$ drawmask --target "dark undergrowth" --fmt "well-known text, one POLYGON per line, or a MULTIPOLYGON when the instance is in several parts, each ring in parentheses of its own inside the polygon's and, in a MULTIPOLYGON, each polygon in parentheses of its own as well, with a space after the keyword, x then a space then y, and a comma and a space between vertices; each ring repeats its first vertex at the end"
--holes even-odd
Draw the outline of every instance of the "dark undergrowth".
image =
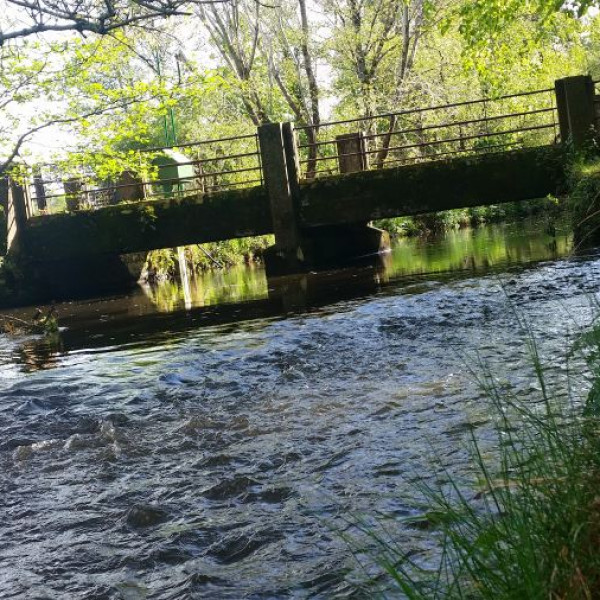
POLYGON ((519 221, 528 217, 543 214, 547 217, 549 222, 564 213, 564 204, 552 197, 522 202, 517 202, 453 210, 410 217, 404 217, 385 219, 375 222, 376 226, 387 230, 395 237, 408 236, 419 236, 467 227, 475 227, 491 223, 519 221))
MULTIPOLYGON (((197 273, 211 269, 223 269, 241 264, 258 263, 262 262, 262 255, 265 249, 274 243, 273 235, 228 240, 200 245, 194 245, 185 247, 184 253, 188 271, 197 273)), ((148 258, 146 268, 147 277, 150 281, 163 278, 173 279, 179 276, 178 254, 176 249, 166 249, 150 252, 148 258)))
POLYGON ((574 237, 576 246, 581 247, 596 245, 600 243, 600 159, 576 163, 571 169, 570 182, 571 192, 569 202, 573 219, 574 237))

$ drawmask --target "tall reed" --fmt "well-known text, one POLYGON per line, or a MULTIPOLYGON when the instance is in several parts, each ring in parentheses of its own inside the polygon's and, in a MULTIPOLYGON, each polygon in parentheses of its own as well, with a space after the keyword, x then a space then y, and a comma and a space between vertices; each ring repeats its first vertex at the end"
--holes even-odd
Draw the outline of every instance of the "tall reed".
POLYGON ((587 376, 590 380, 589 393, 578 401, 574 391, 566 398, 555 395, 551 389, 549 371, 542 365, 533 336, 528 334, 529 351, 540 397, 522 400, 500 386, 485 367, 479 364, 472 370, 494 411, 495 452, 484 452, 481 440, 471 433, 472 456, 478 479, 473 488, 466 489, 453 478, 443 487, 423 486, 419 491, 425 494, 428 508, 421 517, 429 521, 433 535, 439 542, 437 557, 433 567, 420 556, 406 551, 380 528, 359 520, 356 524, 368 537, 375 548, 375 560, 385 573, 386 586, 381 587, 381 577, 371 579, 369 585, 383 597, 404 597, 413 600, 460 599, 527 600, 579 600, 600 598, 600 325, 596 326, 579 338, 575 348, 587 361, 587 376))

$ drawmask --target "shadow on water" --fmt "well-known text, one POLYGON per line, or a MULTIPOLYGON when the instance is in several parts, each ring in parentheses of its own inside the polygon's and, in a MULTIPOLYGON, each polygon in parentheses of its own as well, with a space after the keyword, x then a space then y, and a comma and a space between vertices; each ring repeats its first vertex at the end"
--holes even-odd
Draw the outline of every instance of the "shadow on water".
MULTIPOLYGON (((568 256, 572 248, 571 234, 563 230, 551 237, 534 220, 524 224, 487 226, 476 229, 463 229, 428 238, 410 238, 397 240, 390 254, 364 259, 349 268, 276 278, 268 281, 262 268, 245 266, 193 276, 186 286, 170 281, 153 286, 144 286, 127 295, 57 305, 61 334, 54 340, 29 339, 15 351, 14 358, 27 370, 47 369, 57 365, 61 355, 78 350, 107 349, 146 345, 168 340, 187 331, 207 326, 228 325, 236 329, 243 328, 245 322, 267 321, 274 318, 320 309, 325 306, 378 293, 418 293, 424 285, 496 271, 502 271, 568 256)), ((20 316, 27 316, 31 309, 18 309, 11 313, 20 316)))

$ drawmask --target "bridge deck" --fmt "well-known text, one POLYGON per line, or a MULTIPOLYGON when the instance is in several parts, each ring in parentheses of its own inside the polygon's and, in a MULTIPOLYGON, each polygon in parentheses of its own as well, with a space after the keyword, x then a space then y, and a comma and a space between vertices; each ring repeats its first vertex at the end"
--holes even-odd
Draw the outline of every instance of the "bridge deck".
MULTIPOLYGON (((557 193, 565 180, 561 148, 555 146, 475 156, 334 176, 301 185, 300 219, 302 227, 363 222, 386 217, 405 216, 450 209, 538 198, 557 193)), ((130 253, 170 247, 272 233, 273 229, 268 196, 263 186, 253 188, 218 192, 211 195, 192 194, 184 198, 111 206, 92 211, 82 211, 29 218, 23 233, 28 255, 35 261, 56 260, 98 255, 130 253)))

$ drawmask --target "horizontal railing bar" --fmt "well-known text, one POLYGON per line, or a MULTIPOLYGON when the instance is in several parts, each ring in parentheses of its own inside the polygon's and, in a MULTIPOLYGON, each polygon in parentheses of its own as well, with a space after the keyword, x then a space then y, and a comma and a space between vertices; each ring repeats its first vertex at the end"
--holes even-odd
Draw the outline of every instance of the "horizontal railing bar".
POLYGON ((298 145, 298 148, 301 149, 313 147, 317 147, 329 144, 335 144, 337 140, 326 140, 328 141, 315 142, 317 143, 309 144, 302 144, 298 145))
POLYGON ((305 159, 299 160, 300 164, 306 164, 310 162, 319 162, 329 160, 336 160, 340 156, 349 156, 358 155, 362 153, 358 152, 357 153, 345 154, 340 155, 340 154, 331 155, 331 156, 320 157, 316 157, 312 159, 305 159))
POLYGON ((212 185, 208 185, 204 187, 206 188, 220 188, 236 186, 252 184, 253 183, 263 183, 263 179, 252 179, 254 180, 249 180, 241 182, 234 182, 212 185))
POLYGON ((203 179, 214 176, 227 174, 231 174, 245 172, 262 170, 262 168, 259 164, 259 166, 243 168, 239 169, 229 170, 211 173, 202 173, 192 178, 203 178, 203 179))
POLYGON ((438 125, 433 125, 410 129, 400 130, 395 130, 391 132, 387 132, 365 135, 363 139, 373 139, 390 135, 397 135, 411 133, 416 133, 424 131, 428 131, 438 129, 444 129, 452 127, 489 122, 531 115, 551 112, 555 112, 557 108, 546 108, 533 111, 501 115, 491 117, 446 123, 438 125))
POLYGON ((466 150, 460 150, 439 152, 426 156, 404 157, 403 158, 391 159, 386 158, 384 165, 401 163, 405 164, 408 163, 427 162, 438 156, 447 156, 460 154, 465 155, 472 153, 483 153, 487 152, 491 149, 498 149, 516 145, 523 142, 522 140, 512 143, 499 144, 478 148, 474 148, 466 150))
MULTIPOLYGON (((408 160, 413 163, 438 162, 446 159, 435 160, 436 157, 443 156, 448 156, 458 154, 468 154, 468 152, 450 152, 436 153, 432 154, 427 157, 413 157, 409 159, 398 159, 398 161, 403 160, 408 160)), ((505 145, 491 146, 478 149, 471 149, 469 152, 476 152, 492 154, 498 153, 502 147, 510 146, 510 143, 505 145), (490 151, 490 147, 495 150, 490 151)), ((552 144, 543 144, 529 147, 531 149, 549 148, 554 146, 552 144)))
MULTIPOLYGON (((253 152, 243 153, 225 156, 221 157, 217 157, 205 158, 197 159, 193 164, 218 161, 219 160, 226 160, 230 159, 247 157, 254 156, 259 157, 259 151, 255 151, 253 152)), ((180 164, 187 164, 185 163, 177 163, 180 164)))
MULTIPOLYGON (((224 171, 212 173, 205 173, 186 177, 158 179, 151 181, 143 181, 130 184, 124 184, 116 186, 88 189, 83 189, 72 192, 64 192, 56 194, 46 194, 45 198, 68 197, 75 198, 79 196, 98 194, 104 192, 111 192, 117 189, 138 186, 148 186, 155 187, 163 183, 174 183, 199 179, 205 179, 221 175, 262 170, 259 166, 228 171, 224 171)), ((32 196, 32 198, 37 200, 37 196, 32 196)), ((244 182, 240 182, 242 185, 244 182)))
POLYGON ((305 178, 304 176, 303 181, 312 181, 312 180, 321 178, 323 178, 318 175, 321 174, 325 174, 328 176, 334 176, 340 173, 339 172, 339 171, 332 172, 329 170, 319 170, 312 172, 314 176, 310 179, 307 178, 305 172, 305 178))
POLYGON ((228 141, 245 140, 253 138, 257 139, 258 135, 255 133, 239 136, 235 136, 198 141, 182 143, 168 146, 160 146, 136 149, 136 152, 145 153, 170 149, 186 148, 195 146, 228 141))
POLYGON ((386 118, 394 116, 446 109, 476 104, 496 102, 503 100, 540 94, 554 91, 554 88, 548 88, 533 91, 507 95, 494 98, 486 98, 442 105, 436 105, 428 107, 403 110, 403 111, 384 113, 370 117, 357 118, 345 120, 333 121, 316 126, 312 125, 296 127, 293 129, 300 131, 331 126, 335 125, 365 121, 370 121, 382 118, 386 118))
MULTIPOLYGON (((185 166, 198 165, 202 163, 213 162, 224 160, 254 156, 258 158, 260 156, 258 152, 251 152, 249 153, 244 153, 233 155, 203 159, 189 160, 191 161, 173 164, 174 167, 185 166)), ((89 179, 94 179, 93 175, 88 176, 71 177, 64 179, 39 180, 29 183, 29 185, 33 186, 40 183, 45 184, 50 184, 54 183, 59 184, 68 181, 78 182, 89 179)), ((134 184, 124 184, 126 187, 134 184)))
MULTIPOLYGON (((439 140, 423 143, 391 147, 386 150, 391 151, 416 148, 420 148, 447 143, 451 143, 475 139, 498 136, 537 130, 555 128, 555 124, 546 124, 535 126, 510 130, 504 130, 497 132, 493 132, 439 140)), ((383 149, 377 149, 365 151, 366 154, 372 154, 381 152, 383 149)), ((349 154, 339 155, 341 156, 350 156, 362 153, 351 153, 349 154)))

